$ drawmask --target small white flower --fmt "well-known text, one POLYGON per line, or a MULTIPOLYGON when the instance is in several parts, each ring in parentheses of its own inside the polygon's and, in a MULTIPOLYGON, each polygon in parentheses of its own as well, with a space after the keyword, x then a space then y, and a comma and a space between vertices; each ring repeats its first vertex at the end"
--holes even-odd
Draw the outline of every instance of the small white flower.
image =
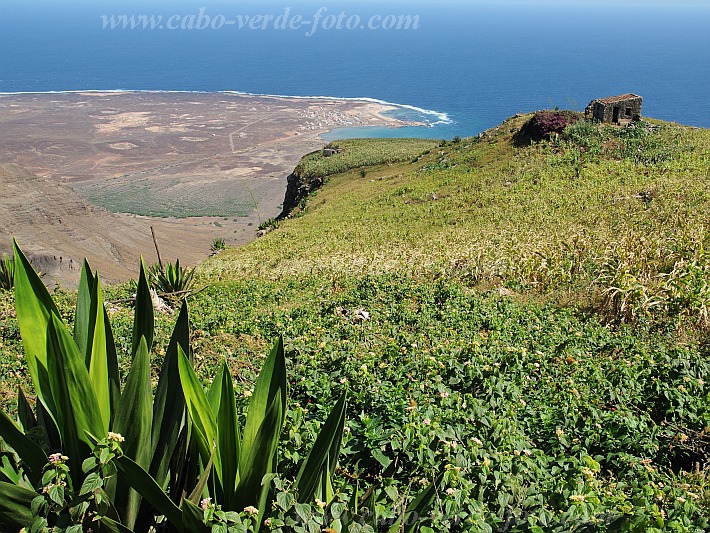
POLYGON ((476 445, 481 446, 483 445, 483 443, 479 438, 475 437, 474 437, 471 439, 476 445))
POLYGON ((446 491, 445 491, 448 496, 451 496, 455 494, 455 489, 451 488, 447 488, 446 491))
POLYGON ((244 512, 248 514, 255 515, 259 513, 258 509, 252 506, 248 506, 244 508, 244 512))
POLYGON ((206 510, 208 507, 211 501, 211 498, 210 497, 203 499, 200 503, 200 508, 204 510, 206 510))
POLYGON ((428 417, 424 419, 423 422, 426 425, 430 425, 431 423, 430 417, 429 419, 428 417))
POLYGON ((125 438, 121 435, 117 433, 112 432, 108 432, 107 440, 112 441, 119 443, 124 442, 125 438))

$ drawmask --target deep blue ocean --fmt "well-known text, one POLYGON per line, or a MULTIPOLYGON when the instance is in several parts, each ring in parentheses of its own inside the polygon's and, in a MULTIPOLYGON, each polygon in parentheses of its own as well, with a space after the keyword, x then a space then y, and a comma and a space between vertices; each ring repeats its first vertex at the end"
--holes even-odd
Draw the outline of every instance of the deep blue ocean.
POLYGON ((0 9, 0 92, 33 92, 87 90, 231 91, 298 96, 367 97, 436 112, 427 114, 405 107, 396 114, 431 123, 432 127, 333 132, 331 136, 427 136, 440 138, 473 135, 516 113, 555 107, 582 110, 592 98, 631 92, 644 96, 644 115, 696 126, 710 127, 710 0, 690 4, 649 2, 527 2, 510 3, 386 1, 382 2, 300 1, 281 2, 225 1, 118 2, 1 0, 0 9), (309 37, 310 25, 297 29, 237 29, 237 24, 202 30, 104 29, 102 15, 155 15, 184 17, 201 12, 234 20, 239 15, 282 15, 289 6, 291 16, 299 14, 307 21, 322 7, 321 16, 345 14, 347 21, 355 14, 364 22, 373 16, 418 15, 418 29, 325 29, 322 25, 309 37))

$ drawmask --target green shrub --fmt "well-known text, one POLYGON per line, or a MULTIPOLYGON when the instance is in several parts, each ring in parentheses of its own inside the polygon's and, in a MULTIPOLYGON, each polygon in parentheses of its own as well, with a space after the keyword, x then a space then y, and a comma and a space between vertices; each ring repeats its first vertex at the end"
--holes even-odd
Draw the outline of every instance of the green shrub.
POLYGON ((223 238, 219 237, 214 239, 212 244, 211 247, 212 252, 217 252, 222 251, 226 249, 226 244, 223 238))
POLYGON ((263 222, 258 226, 258 230, 263 231, 268 231, 273 230, 278 228, 280 224, 279 220, 278 220, 274 218, 271 218, 263 222))
POLYGON ((524 124, 520 131, 516 134, 516 138, 519 145, 523 145, 532 141, 538 142, 547 139, 549 140, 554 134, 561 134, 568 126, 577 122, 581 119, 581 114, 575 112, 554 110, 555 111, 538 111, 524 124))
POLYGON ((664 137, 659 134, 659 128, 643 121, 638 121, 616 130, 616 135, 621 142, 613 153, 615 157, 631 160, 640 164, 655 165, 670 160, 679 150, 678 139, 664 137))
POLYGON ((564 128, 563 139, 583 149, 592 155, 598 155, 602 150, 602 144, 604 140, 604 136, 602 132, 602 127, 594 122, 589 120, 580 120, 564 128))

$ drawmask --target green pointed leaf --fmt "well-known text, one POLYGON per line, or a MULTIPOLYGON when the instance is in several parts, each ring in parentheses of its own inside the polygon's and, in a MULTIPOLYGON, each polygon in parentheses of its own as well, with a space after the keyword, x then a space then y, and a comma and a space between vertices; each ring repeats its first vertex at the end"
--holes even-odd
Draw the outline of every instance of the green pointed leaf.
POLYGON ((60 315, 47 289, 15 241, 13 239, 15 270, 15 303, 18 323, 26 356, 26 361, 36 394, 51 416, 55 417, 55 410, 46 369, 47 367, 46 340, 47 328, 51 314, 60 315))
MULTIPOLYGON (((374 484, 364 494, 360 509, 366 519, 366 523, 376 526, 378 521, 378 512, 376 503, 377 501, 377 496, 374 484), (366 508, 370 512, 368 513, 363 512, 366 508)), ((389 533, 393 533, 391 528, 389 533)))
POLYGON ((180 377, 189 415, 200 454, 203 460, 207 462, 213 454, 213 450, 217 450, 214 454, 214 464, 220 484, 222 482, 221 476, 222 472, 220 457, 220 452, 217 448, 218 431, 215 418, 212 413, 206 396, 201 385, 181 347, 178 347, 178 362, 180 377))
POLYGON ((0 482, 0 531, 18 531, 22 528, 31 524, 33 519, 31 508, 32 500, 38 496, 36 492, 4 482, 0 482))
POLYGON ((154 313, 150 290, 147 280, 145 263, 141 257, 140 272, 137 288, 133 329, 132 346, 131 354, 134 355, 139 347, 141 337, 145 338, 149 353, 152 347, 154 328, 154 313))
MULTIPOLYGON (((272 404, 276 399, 280 404, 279 413, 285 417, 286 405, 287 382, 283 338, 280 337, 266 360, 257 380, 250 402, 244 429, 239 472, 246 471, 248 458, 254 454, 254 446, 258 433, 264 425, 266 415, 272 404)), ((282 430, 280 426, 272 426, 272 430, 278 434, 282 430)))
POLYGON ((81 459, 90 455, 93 445, 86 432, 103 439, 106 434, 96 398, 84 360, 66 327, 57 316, 52 315, 47 330, 47 352, 48 372, 52 395, 56 403, 58 428, 62 441, 64 453, 69 457, 71 471, 75 473, 81 472, 81 459))
POLYGON ((92 349, 87 348, 87 366, 89 370, 89 377, 96 396, 104 428, 104 433, 108 431, 111 414, 111 405, 107 350, 106 328, 104 323, 105 315, 100 279, 98 275, 96 275, 92 292, 90 309, 91 315, 89 328, 91 341, 89 345, 92 349))
POLYGON ((141 495, 148 502, 156 509, 158 513, 164 515, 169 522, 180 531, 182 531, 182 512, 149 474, 142 467, 126 456, 116 457, 114 461, 119 473, 119 476, 126 480, 127 484, 135 488, 141 495))
POLYGON ((17 454, 24 463, 27 470, 27 474, 34 486, 41 478, 43 469, 48 461, 47 456, 40 446, 26 436, 5 413, 4 411, 0 411, 0 436, 17 454))
POLYGON ((37 421, 30 405, 21 387, 18 386, 18 403, 17 407, 18 413, 18 420, 23 431, 26 432, 37 426, 37 421))
POLYGON ((117 356, 114 339, 107 313, 103 304, 101 288, 98 273, 95 277, 86 259, 83 264, 77 297, 77 302, 73 337, 80 353, 84 355, 102 411, 102 417, 107 429, 120 397, 120 389, 117 356), (108 401, 102 390, 108 388, 108 401), (98 385, 103 382, 107 384, 98 385))
POLYGON ((204 513, 202 509, 188 500, 183 500, 182 505, 182 518, 183 520, 182 525, 185 532, 194 533, 208 533, 211 531, 209 527, 204 524, 204 513))
POLYGON ((17 485, 22 485, 24 475, 14 460, 11 460, 10 455, 3 453, 0 457, 0 481, 7 482, 17 485))
POLYGON ((57 425, 47 411, 42 403, 38 401, 36 404, 36 413, 38 426, 44 428, 49 450, 57 450, 61 448, 61 439, 57 425))
POLYGON ((417 496, 409 505, 406 510, 389 529, 389 533, 397 533, 401 531, 405 533, 412 533, 421 525, 421 521, 415 520, 410 520, 411 516, 423 517, 427 514, 432 504, 436 497, 437 490, 443 479, 443 471, 431 485, 421 491, 417 496))
MULTIPOLYGON (((261 523, 261 519, 268 505, 268 498, 270 491, 270 482, 262 486, 263 477, 275 472, 275 457, 284 420, 283 409, 280 396, 275 396, 264 417, 263 423, 257 432, 248 456, 241 456, 239 471, 240 481, 236 491, 235 500, 238 506, 230 510, 240 511, 245 507, 251 505, 256 507, 260 512, 258 523, 261 523)), ((244 454, 245 448, 241 448, 244 454)))
POLYGON ((74 333, 74 339, 80 352, 86 356, 88 360, 91 333, 90 329, 92 292, 95 284, 94 277, 88 262, 84 260, 81 273, 77 296, 77 303, 75 312, 74 333))
MULTIPOLYGON (((142 338, 133 361, 115 418, 114 430, 122 435, 125 439, 122 449, 125 456, 129 457, 145 470, 149 469, 151 458, 152 407, 152 397, 150 369, 150 360, 145 339, 142 338)), ((122 517, 123 524, 133 529, 137 517, 140 505, 140 495, 129 485, 119 482, 117 486, 114 502, 122 517)))
POLYGON ((232 377, 225 362, 219 375, 221 381, 220 385, 221 395, 216 419, 218 431, 218 447, 222 463, 222 484, 224 495, 224 506, 228 509, 233 509, 235 504, 234 497, 236 487, 240 452, 239 441, 238 422, 232 377))
POLYGON ((195 504, 199 503, 208 481, 212 470, 213 465, 214 453, 208 462, 198 480, 196 485, 193 490, 187 498, 187 500, 195 504))
POLYGON ((106 350, 107 366, 109 385, 109 391, 111 411, 111 416, 112 420, 119 403, 121 395, 120 386, 120 377, 117 352, 114 338, 107 311, 104 308, 104 322, 105 328, 106 350))
MULTIPOLYGON (((295 482, 295 486, 298 491, 298 503, 306 503, 310 502, 323 479, 330 480, 334 474, 341 447, 343 431, 345 420, 345 408, 347 395, 344 391, 322 428, 307 458, 302 465, 295 482)), ((322 492, 326 491, 326 487, 322 487, 322 492)))
POLYGON ((190 336, 188 310, 187 303, 183 302, 162 366, 154 400, 153 413, 152 447, 153 455, 150 472, 162 487, 167 481, 167 475, 179 436, 185 422, 185 416, 186 405, 181 383, 178 365, 178 345, 186 354, 190 354, 190 336))
POLYGON ((224 370, 224 364, 218 368, 218 370, 207 392, 207 398, 212 414, 216 418, 219 411, 219 406, 222 395, 222 385, 224 370))
POLYGON ((92 493, 96 490, 103 487, 104 482, 98 472, 93 472, 88 474, 81 486, 79 496, 87 494, 92 493))
POLYGON ((100 518, 101 526, 101 531, 106 531, 110 533, 133 533, 133 530, 132 530, 113 520, 104 516, 100 518))
POLYGON ((356 480, 354 489, 347 508, 348 512, 343 513, 340 518, 341 531, 349 531, 349 527, 354 521, 359 511, 360 491, 359 480, 356 480))

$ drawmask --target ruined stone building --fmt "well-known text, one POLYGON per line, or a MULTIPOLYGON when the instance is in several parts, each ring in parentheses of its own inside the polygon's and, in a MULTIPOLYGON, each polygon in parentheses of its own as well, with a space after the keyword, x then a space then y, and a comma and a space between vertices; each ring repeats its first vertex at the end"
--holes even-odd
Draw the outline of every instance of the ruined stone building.
POLYGON ((635 121, 640 120, 642 108, 642 97, 638 95, 629 93, 617 96, 593 100, 587 107, 585 111, 585 117, 592 118, 604 122, 619 124, 626 124, 635 121))

